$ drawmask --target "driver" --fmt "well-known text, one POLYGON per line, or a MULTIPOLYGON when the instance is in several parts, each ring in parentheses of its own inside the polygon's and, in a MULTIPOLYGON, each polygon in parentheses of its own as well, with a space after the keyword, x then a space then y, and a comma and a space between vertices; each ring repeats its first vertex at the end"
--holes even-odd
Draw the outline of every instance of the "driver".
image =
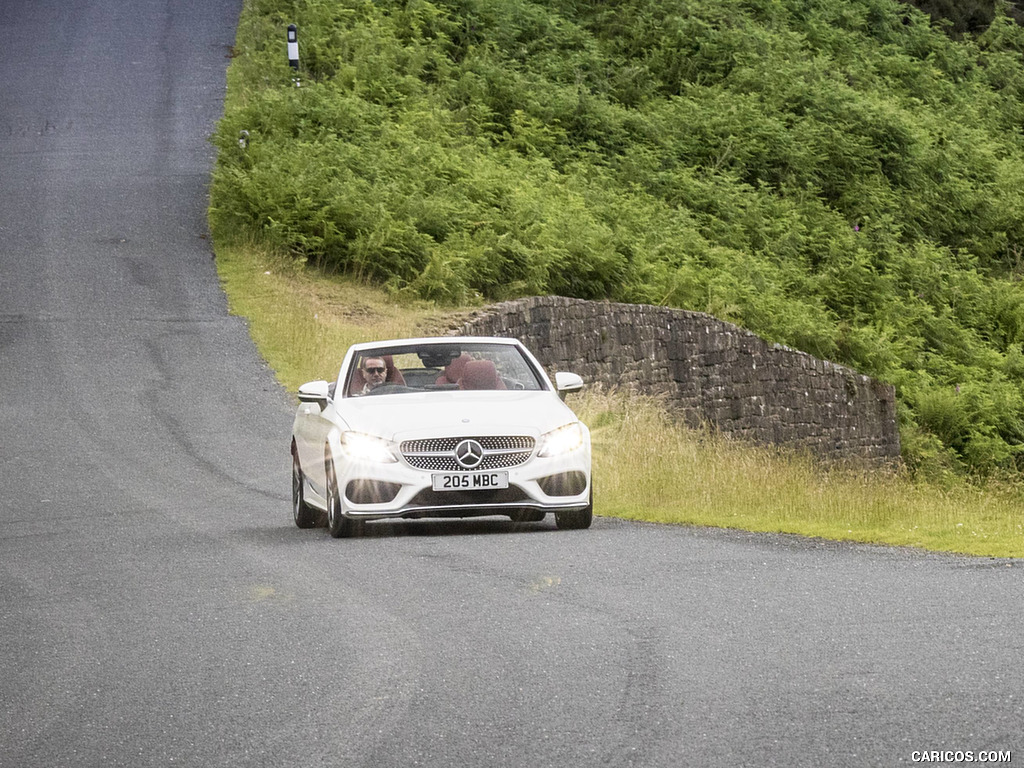
POLYGON ((363 366, 361 370, 366 383, 362 390, 362 394, 365 394, 385 383, 387 372, 386 364, 383 358, 377 357, 370 357, 363 361, 363 366))

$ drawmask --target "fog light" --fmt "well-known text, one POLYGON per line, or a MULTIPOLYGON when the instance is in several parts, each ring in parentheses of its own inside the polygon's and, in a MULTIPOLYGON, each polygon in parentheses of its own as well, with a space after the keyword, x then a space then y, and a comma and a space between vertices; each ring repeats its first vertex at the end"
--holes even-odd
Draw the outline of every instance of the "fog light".
POLYGON ((586 475, 578 471, 560 473, 542 478, 537 481, 542 491, 549 496, 575 496, 583 493, 586 487, 586 475))

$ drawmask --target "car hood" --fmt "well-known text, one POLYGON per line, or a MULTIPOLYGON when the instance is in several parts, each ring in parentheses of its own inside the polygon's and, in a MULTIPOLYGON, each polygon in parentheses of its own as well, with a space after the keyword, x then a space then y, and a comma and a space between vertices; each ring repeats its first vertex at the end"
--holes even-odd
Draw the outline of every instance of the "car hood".
POLYGON ((516 391, 486 392, 446 391, 440 392, 395 394, 342 399, 336 406, 344 428, 375 435, 396 441, 434 436, 521 434, 536 436, 576 420, 574 413, 551 391, 527 392, 516 391))

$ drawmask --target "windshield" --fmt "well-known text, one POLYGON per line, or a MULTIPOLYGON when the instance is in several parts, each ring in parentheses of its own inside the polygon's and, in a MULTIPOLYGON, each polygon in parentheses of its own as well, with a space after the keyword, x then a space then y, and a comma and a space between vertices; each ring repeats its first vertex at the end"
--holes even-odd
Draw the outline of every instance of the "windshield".
POLYGON ((439 343, 384 346, 362 351, 355 355, 346 377, 344 392, 346 397, 451 390, 540 390, 544 388, 537 371, 516 345, 481 343, 439 343))

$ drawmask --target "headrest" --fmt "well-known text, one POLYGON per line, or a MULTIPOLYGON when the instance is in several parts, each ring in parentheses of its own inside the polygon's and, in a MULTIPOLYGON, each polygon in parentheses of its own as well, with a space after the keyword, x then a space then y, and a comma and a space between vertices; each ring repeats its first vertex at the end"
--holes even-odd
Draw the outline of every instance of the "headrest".
POLYGON ((472 358, 466 353, 462 353, 459 357, 454 359, 445 367, 444 371, 437 379, 435 383, 439 385, 446 384, 456 384, 461 376, 465 366, 472 358))
POLYGON ((491 360, 468 360, 465 364, 462 375, 458 382, 460 389, 469 390, 487 390, 506 389, 497 373, 495 365, 491 360))

